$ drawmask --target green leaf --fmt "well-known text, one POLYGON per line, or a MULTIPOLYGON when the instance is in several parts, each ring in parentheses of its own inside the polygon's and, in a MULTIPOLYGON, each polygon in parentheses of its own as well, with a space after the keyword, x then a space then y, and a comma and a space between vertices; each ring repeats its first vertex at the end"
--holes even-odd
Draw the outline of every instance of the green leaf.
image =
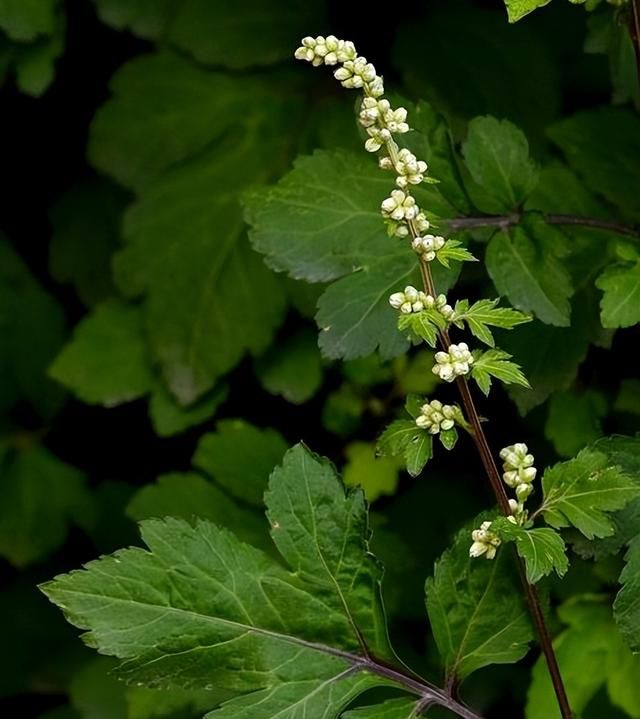
MULTIPOLYGON (((370 354, 378 348, 385 359, 406 351, 407 344, 395 327, 396 315, 387 303, 389 295, 408 284, 419 282, 418 266, 413 255, 388 236, 379 212, 380 203, 390 191, 389 179, 366 156, 341 151, 337 152, 316 152, 312 156, 297 158, 294 169, 273 188, 248 194, 245 200, 247 220, 252 227, 250 235, 253 246, 265 256, 266 261, 273 269, 310 282, 325 282, 336 280, 319 299, 316 319, 321 330, 319 342, 321 350, 327 357, 352 359, 370 354)), ((440 267, 434 273, 439 291, 446 291, 458 272, 440 267)), ((415 192, 418 203, 424 202, 429 211, 439 211, 430 190, 420 186, 415 192)))
POLYGON ((640 206, 637 199, 640 194, 640 118, 629 109, 614 107, 604 107, 582 111, 558 122, 548 130, 549 137, 564 153, 569 164, 593 192, 603 196, 632 220, 640 220, 640 206))
POLYGON ((215 433, 206 434, 200 440, 193 459, 194 465, 211 476, 232 495, 248 503, 258 507, 263 507, 263 496, 269 476, 276 465, 280 463, 287 449, 287 444, 280 434, 272 429, 262 430, 242 420, 222 420, 217 424, 215 433))
POLYGON ((636 484, 618 467, 612 466, 606 453, 588 448, 580 452, 576 458, 556 465, 546 470, 542 479, 544 498, 539 511, 543 512, 546 521, 553 526, 558 527, 573 525, 588 538, 609 536, 614 532, 614 527, 607 513, 621 508, 640 494, 640 487, 636 484))
POLYGON ((449 211, 445 213, 439 208, 438 215, 455 216, 469 214, 472 208, 463 184, 459 166, 459 159, 455 149, 452 133, 444 116, 439 113, 427 102, 420 100, 415 106, 403 101, 401 105, 408 107, 411 126, 413 131, 404 136, 401 141, 420 159, 428 161, 429 175, 439 181, 434 189, 450 206, 449 211))
POLYGON ((485 395, 489 394, 492 376, 505 384, 516 384, 526 388, 531 387, 518 365, 510 361, 511 355, 499 349, 491 349, 480 352, 474 352, 474 362, 471 368, 471 375, 485 395))
POLYGON ((347 487, 361 487, 368 501, 372 502, 384 495, 392 495, 396 492, 399 479, 398 475, 402 463, 390 456, 376 457, 376 449, 374 444, 363 442, 353 442, 346 446, 345 453, 347 460, 343 470, 343 481, 347 487))
POLYGON ((454 428, 447 430, 441 430, 438 436, 443 446, 448 450, 452 450, 455 446, 457 442, 458 438, 458 431, 454 428))
POLYGON ((31 42, 40 35, 52 35, 55 29, 56 11, 61 0, 0 0, 0 27, 11 39, 22 42, 31 42))
POLYGON ((493 336, 488 326, 499 327, 505 329, 510 329, 522 323, 530 322, 532 318, 512 308, 496 307, 500 299, 491 300, 485 299, 470 305, 468 300, 460 300, 455 303, 455 324, 462 328, 465 322, 473 335, 489 346, 494 347, 495 343, 493 336))
POLYGON ((426 603, 433 634, 445 667, 447 678, 461 680, 486 665, 517 662, 526 654, 533 635, 520 585, 508 552, 499 552, 494 560, 474 559, 469 556, 469 548, 472 542, 470 529, 465 529, 457 535, 452 547, 445 552, 435 565, 434 576, 426 581, 426 603))
POLYGON ((430 347, 435 348, 438 340, 438 330, 443 328, 443 316, 436 310, 427 310, 416 313, 404 314, 400 314, 398 318, 398 329, 412 340, 416 342, 425 341, 430 347))
POLYGON ((142 397, 153 388, 154 379, 144 339, 141 312, 138 308, 117 300, 110 300, 100 305, 75 328, 72 340, 64 347, 51 366, 49 372, 50 376, 68 388, 84 402, 111 407, 142 397))
POLYGON ((463 145, 463 153, 467 167, 473 179, 483 190, 483 196, 478 208, 484 212, 498 214, 512 211, 520 206, 536 186, 538 179, 538 169, 529 156, 529 147, 524 133, 509 121, 487 116, 474 118, 469 124, 467 139, 463 145))
POLYGON ((548 4, 552 0, 505 0, 508 13, 509 22, 516 22, 534 10, 548 4))
POLYGON ((160 437, 169 437, 183 432, 193 426, 201 424, 213 416, 221 404, 225 402, 229 393, 228 385, 220 384, 215 387, 194 404, 185 407, 178 404, 176 400, 162 384, 157 384, 152 392, 149 401, 149 413, 154 430, 160 437))
POLYGON ((127 515, 137 521, 153 518, 177 517, 192 523, 196 518, 205 519, 230 530, 243 541, 259 546, 267 546, 268 542, 263 519, 259 514, 237 503, 217 486, 195 473, 179 473, 175 472, 160 476, 155 483, 144 486, 136 493, 127 506, 127 515))
POLYGON ((65 318, 61 308, 51 295, 46 292, 33 277, 26 266, 4 237, 0 235, 0 347, 0 408, 9 409, 18 399, 25 399, 45 418, 54 415, 60 407, 63 397, 62 389, 46 376, 46 369, 62 345, 65 332, 65 318))
POLYGON ((258 65, 266 65, 290 58, 296 42, 312 27, 324 27, 323 4, 311 7, 301 0, 294 0, 285 4, 260 0, 249 0, 242 5, 225 1, 189 0, 95 0, 101 20, 119 30, 127 28, 144 38, 170 44, 189 53, 201 63, 240 69, 258 65))
POLYGON ((93 165, 126 187, 140 188, 147 181, 180 162, 196 157, 231 129, 265 119, 278 107, 272 83, 247 76, 242 78, 203 70, 185 59, 170 53, 154 53, 140 56, 122 66, 111 80, 112 98, 99 109, 91 125, 88 153, 93 165), (269 97, 274 104, 271 109, 263 105, 269 97))
POLYGON ((485 259, 488 272, 499 293, 507 296, 512 305, 523 312, 533 312, 543 323, 567 327, 570 323, 570 305, 568 300, 573 291, 570 275, 561 261, 567 254, 567 239, 559 230, 547 224, 541 216, 534 214, 525 216, 522 222, 507 232, 497 231, 488 245, 485 259))
POLYGON ((569 567, 565 544, 562 538, 558 532, 549 528, 538 528, 528 529, 512 523, 507 518, 501 517, 492 522, 491 530, 496 532, 503 541, 515 543, 518 554, 525 562, 527 582, 534 584, 554 571, 561 577, 565 575, 569 567))
POLYGON ((285 78, 280 84, 249 77, 239 78, 205 72, 172 55, 151 55, 126 64, 114 80, 115 98, 104 106, 94 121, 90 149, 93 162, 101 169, 139 190, 138 200, 124 216, 125 249, 115 258, 116 284, 128 297, 144 296, 145 322, 153 357, 172 392, 182 404, 190 404, 203 395, 248 352, 262 354, 284 316, 283 288, 246 245, 238 196, 249 185, 256 185, 271 178, 287 160, 291 133, 296 134, 303 101, 285 78))
MULTIPOLYGON (((629 716, 638 717, 639 706, 632 698, 637 685, 638 661, 625 646, 612 620, 610 608, 598 597, 576 597, 561 607, 559 613, 566 628, 554 641, 554 647, 572 710, 581 717, 590 701, 600 689, 606 686, 611 701, 616 705, 629 710, 629 716)), ((526 719, 561 719, 556 698, 543 657, 540 657, 534 666, 526 709, 526 719)))
POLYGON ((640 90, 638 86, 634 44, 627 27, 621 22, 618 14, 607 7, 602 5, 590 11, 587 23, 588 32, 584 42, 585 53, 594 54, 601 54, 607 57, 612 87, 612 103, 618 105, 623 105, 631 100, 637 109, 640 108, 640 90))
POLYGON ((72 187, 51 208, 50 215, 53 231, 49 251, 50 274, 59 282, 71 284, 83 303, 88 306, 94 305, 112 295, 114 290, 111 274, 111 257, 119 243, 119 230, 122 212, 124 208, 124 194, 111 184, 99 179, 72 187), (89 236, 92 242, 86 242, 89 236))
POLYGON ((616 597, 614 605, 614 614, 615 620, 628 645, 634 653, 640 652, 640 607, 638 603, 638 598, 640 591, 640 534, 637 535, 630 544, 625 556, 625 565, 620 576, 621 589, 616 597))
MULTIPOLYGON (((616 555, 640 533, 640 497, 632 500, 621 509, 613 512, 609 516, 615 528, 614 533, 607 537, 589 540, 573 539, 573 545, 577 552, 582 556, 599 560, 611 555, 616 555)), ((623 473, 637 484, 640 484, 640 437, 611 436, 599 440, 591 447, 596 451, 603 452, 608 458, 610 465, 618 467, 623 473)))
POLYGON ((292 337, 271 348, 255 362, 256 373, 264 389, 271 394, 279 395, 292 404, 301 404, 312 398, 322 384, 322 362, 315 333, 305 328, 292 337))
POLYGON ((448 268, 451 261, 456 261, 460 262, 467 261, 478 261, 476 257, 464 247, 460 241, 450 239, 446 241, 445 245, 436 253, 436 259, 444 266, 448 268))
POLYGON ((530 391, 514 386, 509 387, 509 393, 523 415, 543 402, 555 392, 568 389, 576 376, 579 367, 585 358, 592 336, 591 322, 594 315, 583 300, 583 296, 578 296, 572 313, 572 325, 566 328, 554 327, 535 321, 518 329, 519 331, 501 335, 500 344, 520 361, 524 372, 531 385, 530 391))
POLYGON ((86 488, 84 475, 78 470, 62 462, 44 448, 35 445, 21 450, 11 449, 5 445, 0 447, 0 554, 19 567, 25 567, 46 557, 60 547, 65 541, 70 524, 83 525, 91 510, 91 500, 86 488))
POLYGON ((581 449, 590 444, 602 436, 601 419, 607 414, 607 401, 602 393, 594 391, 587 391, 582 393, 570 392, 555 393, 552 397, 549 404, 549 412, 545 426, 545 436, 552 442, 557 453, 565 457, 572 457, 581 449))
POLYGON ((341 716, 345 719, 413 719, 418 713, 419 707, 415 700, 404 697, 402 698, 390 699, 380 704, 360 707, 346 712, 341 716))
POLYGON ((623 265, 613 265, 607 268, 596 280, 596 286, 604 292, 601 303, 601 316, 603 326, 608 328, 629 327, 640 322, 640 261, 631 266, 623 265))
POLYGON ((265 714, 305 712, 311 715, 337 716, 349 701, 366 689, 390 683, 368 671, 362 650, 365 642, 372 654, 387 661, 396 661, 388 643, 380 598, 381 568, 367 549, 366 506, 361 492, 345 493, 330 465, 298 445, 286 455, 283 466, 272 476, 267 501, 272 537, 290 571, 207 521, 198 521, 193 527, 181 520, 148 520, 140 524, 147 549, 127 549, 86 565, 86 569, 60 576, 42 587, 47 596, 61 607, 70 621, 89 632, 85 638, 103 653, 124 660, 118 671, 120 677, 154 686, 198 687, 219 685, 243 695, 222 705, 216 716, 242 718, 256 715, 256 706, 265 714))
MULTIPOLYGON (((181 166, 146 185, 138 203, 125 216, 125 236, 129 245, 117 258, 116 273, 119 286, 132 296, 145 292, 146 324, 153 353, 173 394, 185 405, 193 402, 212 387, 219 377, 234 366, 247 351, 257 354, 265 350, 283 316, 284 298, 281 287, 255 254, 250 251, 243 237, 240 213, 236 203, 232 171, 241 163, 250 176, 247 154, 249 139, 244 138, 225 154, 219 146, 196 161, 181 166), (190 223, 184 221, 183 208, 189 206, 190 223), (226 187, 226 192, 220 195, 220 187, 226 187)), ((255 156, 255 173, 260 172, 261 160, 255 156)), ((248 178, 243 175, 235 180, 242 183, 248 178)))
POLYGON ((62 12, 58 11, 55 15, 52 34, 40 35, 33 41, 28 43, 21 41, 12 42, 4 37, 0 37, 0 53, 3 57, 0 66, 5 62, 5 67, 0 69, 0 82, 2 78, 3 70, 11 68, 15 74, 16 84, 20 91, 34 97, 40 97, 49 87, 54 79, 55 63, 64 51, 65 35, 65 20, 62 12))

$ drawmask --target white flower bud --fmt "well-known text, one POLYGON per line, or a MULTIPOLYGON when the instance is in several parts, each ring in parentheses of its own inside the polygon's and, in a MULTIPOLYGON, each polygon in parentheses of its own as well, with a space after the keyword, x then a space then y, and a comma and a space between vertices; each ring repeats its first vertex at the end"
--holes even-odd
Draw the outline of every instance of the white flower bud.
POLYGON ((432 369, 433 373, 437 375, 443 380, 447 382, 452 382, 456 377, 468 374, 471 365, 474 361, 466 343, 451 344, 447 352, 440 351, 435 354, 436 365, 432 369))
POLYGON ((496 555, 497 549, 500 545, 501 541, 497 535, 490 531, 491 522, 483 522, 479 530, 474 530, 471 535, 473 541, 468 554, 475 559, 484 555, 487 560, 493 559, 496 555))

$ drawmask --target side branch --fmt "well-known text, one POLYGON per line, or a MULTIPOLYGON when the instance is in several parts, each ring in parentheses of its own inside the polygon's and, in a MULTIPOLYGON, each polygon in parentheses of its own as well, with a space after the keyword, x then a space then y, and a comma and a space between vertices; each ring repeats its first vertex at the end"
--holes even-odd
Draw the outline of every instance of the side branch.
MULTIPOLYGON (((557 225, 573 225, 605 230, 640 240, 640 227, 617 222, 588 217, 565 214, 546 213, 542 215, 548 224, 557 225)), ((464 217, 440 220, 452 231, 488 227, 495 227, 505 230, 512 226, 517 225, 522 219, 521 213, 513 213, 502 216, 490 216, 464 217)))

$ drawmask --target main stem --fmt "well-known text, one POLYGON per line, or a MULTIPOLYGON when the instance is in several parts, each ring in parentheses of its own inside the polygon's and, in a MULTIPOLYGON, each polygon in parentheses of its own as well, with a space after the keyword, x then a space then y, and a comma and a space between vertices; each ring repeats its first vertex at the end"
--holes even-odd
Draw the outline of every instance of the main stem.
MULTIPOLYGON (((527 582, 523 559, 515 557, 531 615, 535 625, 542 651, 545 657, 560 710, 563 719, 573 719, 572 713, 551 640, 546 624, 537 592, 534 586, 527 582)), ((481 423, 467 380, 464 376, 459 376, 456 381, 465 410, 466 416, 473 429, 473 437, 486 473, 501 511, 507 516, 511 514, 507 495, 481 423)), ((429 263, 420 258, 419 264, 425 292, 433 297, 437 295, 429 263)), ((386 143, 389 156, 395 167, 398 162, 398 146, 391 140, 386 143)), ((445 350, 449 349, 451 342, 448 332, 444 330, 438 332, 441 345, 445 350)), ((413 221, 408 221, 411 237, 415 238, 420 235, 413 221)), ((509 215, 508 222, 513 222, 514 218, 509 215)))
MULTIPOLYGON (((534 585, 527 582, 523 559, 516 556, 519 574, 524 588, 529 609, 535 625, 542 651, 545 657, 560 710, 563 719, 572 719, 572 713, 551 640, 546 624, 537 592, 534 585)), ((481 423, 467 380, 464 376, 459 376, 456 381, 465 410, 466 417, 473 429, 473 438, 500 509, 506 516, 511 514, 507 495, 481 423)), ((435 298, 436 292, 429 265, 421 259, 420 266, 425 292, 435 298)), ((452 343, 447 330, 439 332, 439 340, 446 351, 452 343)))

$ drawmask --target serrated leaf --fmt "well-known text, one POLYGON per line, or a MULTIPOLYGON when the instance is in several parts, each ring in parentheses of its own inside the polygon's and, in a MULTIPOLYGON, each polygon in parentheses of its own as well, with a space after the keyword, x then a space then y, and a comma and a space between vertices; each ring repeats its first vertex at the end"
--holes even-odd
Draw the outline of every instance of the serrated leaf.
POLYGON ((129 297, 144 296, 145 323, 153 356, 174 396, 183 404, 191 404, 210 389, 247 352, 258 355, 265 350, 283 316, 285 302, 282 287, 246 245, 238 197, 245 188, 269 180, 287 160, 289 130, 295 135, 303 104, 286 77, 280 84, 205 72, 170 54, 145 56, 124 66, 114 81, 115 96, 97 115, 92 129, 91 156, 97 166, 140 192, 137 201, 125 215, 124 228, 125 249, 116 258, 115 266, 117 286, 129 297))
POLYGON ((255 362, 256 373, 264 389, 272 394, 281 396, 292 404, 301 404, 313 397, 320 387, 323 378, 322 361, 317 344, 317 338, 314 332, 305 328, 292 337, 270 349, 255 362))
POLYGON ((0 447, 0 554, 19 567, 24 567, 44 558, 62 545, 71 524, 83 526, 91 511, 91 499, 85 485, 87 479, 79 470, 64 463, 43 447, 35 446, 20 450, 11 449, 5 445, 0 447))
POLYGON ((62 350, 49 369, 49 375, 69 389, 84 402, 111 407, 142 397, 153 388, 154 378, 143 334, 143 319, 139 308, 117 300, 111 300, 101 304, 76 327, 72 339, 62 350))
POLYGON ((474 353, 474 362, 471 367, 471 375, 485 395, 489 394, 492 376, 505 384, 516 384, 529 389, 530 385, 518 365, 510 361, 511 355, 499 349, 491 349, 481 352, 474 353))
POLYGON ((389 425, 380 436, 377 443, 378 451, 385 456, 398 456, 402 454, 407 445, 419 431, 413 420, 395 420, 389 425))
MULTIPOLYGON (((312 156, 298 158, 292 171, 273 188, 248 194, 245 201, 247 220, 252 227, 250 238, 254 247, 265 256, 266 262, 277 271, 285 271, 292 277, 313 282, 334 281, 319 299, 316 320, 321 330, 319 342, 322 351, 327 357, 351 359, 368 355, 378 349, 385 359, 406 351, 407 343, 397 330, 395 313, 388 305, 388 295, 408 284, 419 282, 419 271, 414 257, 388 235, 379 212, 380 203, 390 190, 389 179, 366 157, 342 151, 338 152, 316 152, 312 156)), ((438 291, 446 291, 456 276, 457 268, 448 271, 439 266, 434 273, 438 291)), ((437 213, 432 196, 422 187, 415 190, 416 200, 437 213)))
POLYGON ((448 268, 451 261, 456 261, 460 262, 469 261, 478 261, 476 257, 464 247, 460 241, 454 240, 447 240, 444 246, 436 252, 436 259, 443 265, 448 268))
POLYGON ((620 576, 620 582, 622 586, 616 597, 614 604, 614 614, 615 620, 628 645, 634 653, 640 652, 640 607, 638 603, 638 597, 640 593, 640 533, 631 542, 625 556, 625 565, 620 576))
POLYGON ((424 310, 418 313, 402 314, 398 317, 398 329, 415 342, 424 341, 432 348, 436 347, 438 336, 438 330, 442 328, 441 323, 438 319, 443 320, 442 315, 434 310, 424 310))
POLYGON ((460 680, 486 665, 517 662, 525 655, 533 635, 518 579, 507 552, 499 552, 494 560, 474 559, 469 556, 469 548, 472 542, 470 530, 463 530, 457 535, 452 547, 445 552, 435 565, 434 576, 426 581, 426 603, 432 630, 445 667, 447 677, 460 680))
POLYGON ((384 495, 392 495, 396 493, 399 477, 399 473, 402 463, 392 456, 376 456, 376 450, 375 445, 365 442, 353 442, 346 446, 345 453, 347 460, 342 472, 344 484, 348 487, 361 487, 368 501, 372 502, 384 495))
POLYGON ((523 312, 533 312, 543 323, 567 327, 570 323, 570 305, 568 299, 573 293, 570 275, 561 260, 567 253, 567 240, 559 230, 545 223, 541 216, 535 215, 526 215, 522 222, 507 232, 496 232, 488 246, 485 259, 488 272, 499 293, 507 296, 512 305, 523 312))
POLYGON ((607 268, 596 280, 596 286, 604 292, 601 302, 601 316, 603 326, 608 328, 629 327, 640 322, 640 261, 631 266, 623 265, 614 265, 607 268))
MULTIPOLYGON (((283 315, 284 297, 281 287, 245 242, 231 172, 248 150, 251 141, 247 137, 225 153, 220 147, 146 184, 139 200, 126 214, 124 231, 128 246, 117 258, 116 273, 119 286, 130 295, 145 293, 146 323, 152 350, 172 392, 181 403, 189 404, 201 396, 248 351, 256 354, 264 351, 283 315), (191 223, 184 221, 184 205, 189 205, 191 223), (226 186, 227 191, 221 195, 220 188, 226 186)), ((261 172, 262 161, 255 157, 255 173, 261 172)), ((246 182, 247 176, 236 177, 238 182, 246 182)))
POLYGON ((203 0, 93 0, 103 21, 118 29, 129 29, 144 38, 168 43, 190 54, 201 63, 240 69, 260 65, 266 65, 290 58, 294 44, 312 27, 324 27, 324 13, 322 4, 311 7, 301 0, 294 0, 284 4, 259 0, 250 0, 241 6, 233 3, 203 0))
POLYGON ((137 521, 153 518, 176 517, 193 523, 196 518, 205 519, 230 530, 240 539, 261 547, 268 547, 268 539, 262 516, 246 507, 237 503, 216 485, 193 472, 179 473, 175 472, 160 476, 154 483, 145 486, 137 491, 128 504, 126 510, 128 516, 137 521))
POLYGON ((527 139, 520 129, 507 120, 499 120, 490 116, 474 118, 469 124, 467 138, 463 145, 463 153, 467 167, 473 179, 483 190, 483 196, 477 205, 483 212, 499 214, 512 211, 521 205, 536 186, 538 179, 538 169, 529 156, 529 149, 527 139))
POLYGON ((576 458, 553 466, 545 471, 542 481, 544 497, 540 510, 548 523, 555 527, 574 526, 588 538, 609 536, 613 533, 614 527, 607 513, 621 508, 640 494, 640 486, 636 485, 619 467, 612 466, 607 455, 603 452, 588 448, 580 452, 576 458))
POLYGON ((269 115, 270 111, 259 99, 274 101, 273 85, 248 76, 243 78, 203 70, 177 55, 166 52, 143 55, 123 65, 111 80, 112 98, 99 109, 91 124, 88 154, 93 165, 126 187, 136 188, 176 164, 195 157, 232 128, 269 115))
POLYGON ((499 299, 492 300, 484 299, 469 305, 469 300, 460 300, 455 303, 455 324, 462 327, 465 322, 473 335, 489 346, 494 347, 495 343, 493 336, 488 326, 499 327, 505 329, 510 329, 522 323, 530 322, 532 318, 512 308, 498 307, 499 299))
POLYGON ((505 0, 508 13, 509 22, 516 22, 534 10, 548 4, 552 0, 505 0))
POLYGON ((263 494, 266 489, 269 476, 273 470, 281 461, 287 449, 287 444, 282 436, 274 429, 260 429, 240 419, 223 420, 217 424, 215 433, 206 434, 200 439, 193 459, 194 465, 211 476, 232 495, 252 505, 259 507, 263 507, 263 494))
POLYGON ((565 575, 569 567, 565 544, 562 538, 558 532, 549 528, 536 528, 528 529, 512 523, 507 518, 501 517, 492 522, 491 530, 496 532, 503 541, 515 543, 518 554, 525 562, 527 582, 534 584, 554 571, 561 577, 565 575))
POLYGON ((579 112, 552 125, 548 130, 549 137, 564 153, 569 164, 593 192, 603 196, 633 220, 640 220, 640 205, 637 200, 640 195, 640 119, 631 109, 616 107, 603 107, 579 112))
MULTIPOLYGON (((595 538, 591 540, 577 538, 573 542, 573 546, 580 555, 594 559, 598 561, 610 555, 616 555, 640 533, 640 497, 632 500, 621 509, 613 512, 609 515, 611 522, 615 528, 614 533, 604 538, 595 538)), ((633 480, 636 484, 640 484, 640 437, 611 436, 598 440, 591 449, 604 453, 608 457, 610 465, 617 467, 628 477, 633 480)))
MULTIPOLYGON (((384 456, 395 457, 402 457, 407 470, 412 477, 417 477, 433 454, 433 437, 425 430, 418 428, 413 420, 396 420, 389 425, 378 439, 377 444, 378 452, 384 456)), ((420 398, 416 397, 415 401, 419 403, 418 408, 424 401, 420 398)), ((413 401, 409 395, 408 403, 413 401)), ((410 409, 410 414, 414 411, 410 409)))
POLYGON ((130 549, 88 564, 84 570, 60 576, 42 587, 47 596, 61 607, 70 621, 90 632, 85 638, 103 653, 123 660, 118 675, 153 686, 223 686, 242 695, 221 706, 216 716, 250 717, 259 705, 261 713, 294 716, 296 711, 336 717, 349 701, 366 689, 390 683, 369 671, 361 653, 364 642, 375 656, 394 663, 395 659, 389 646, 379 594, 381 569, 367 549, 366 506, 361 492, 346 494, 331 467, 298 445, 286 455, 283 466, 272 476, 267 501, 272 538, 292 572, 212 524, 201 520, 192 526, 181 520, 147 520, 140 525, 148 550, 130 549))

